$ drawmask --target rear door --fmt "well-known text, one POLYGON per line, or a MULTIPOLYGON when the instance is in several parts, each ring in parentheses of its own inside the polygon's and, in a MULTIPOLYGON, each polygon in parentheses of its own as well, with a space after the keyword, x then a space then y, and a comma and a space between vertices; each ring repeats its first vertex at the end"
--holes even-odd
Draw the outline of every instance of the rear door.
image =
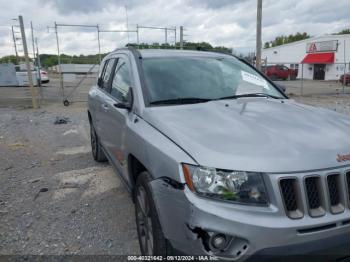
POLYGON ((108 93, 110 88, 113 72, 116 62, 117 58, 111 58, 105 62, 103 69, 100 76, 101 80, 97 89, 94 100, 95 102, 94 108, 95 116, 95 129, 99 138, 101 144, 104 146, 105 142, 106 111, 108 111, 108 107, 106 105, 106 98, 108 98, 108 93))
MULTIPOLYGON (((132 116, 131 112, 125 109, 118 108, 114 105, 118 103, 123 103, 127 102, 129 89, 132 85, 131 76, 131 67, 129 59, 126 55, 118 55, 118 62, 115 68, 113 78, 111 81, 111 85, 109 93, 109 97, 105 101, 109 109, 105 116, 106 123, 105 144, 108 149, 109 156, 114 165, 122 174, 126 174, 125 170, 127 155, 126 157, 125 146, 126 128, 127 122, 132 116)), ((124 178, 127 179, 126 175, 124 178)))

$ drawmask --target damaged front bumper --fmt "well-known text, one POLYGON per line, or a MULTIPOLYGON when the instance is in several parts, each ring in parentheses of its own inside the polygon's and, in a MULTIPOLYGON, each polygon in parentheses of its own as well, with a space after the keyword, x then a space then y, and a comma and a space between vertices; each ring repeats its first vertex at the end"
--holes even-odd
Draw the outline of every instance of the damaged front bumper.
MULTIPOLYGON (((161 226, 165 237, 171 244, 174 249, 188 255, 210 255, 229 260, 245 260, 255 255, 260 255, 266 258, 273 256, 312 254, 319 254, 323 251, 327 251, 329 255, 334 255, 333 250, 339 249, 339 243, 345 244, 345 250, 340 251, 340 257, 344 256, 346 252, 350 253, 350 226, 339 227, 319 232, 300 234, 299 229, 316 225, 314 220, 306 219, 300 220, 291 220, 276 206, 271 204, 267 207, 262 207, 232 204, 198 197, 189 190, 186 185, 178 184, 170 180, 160 178, 150 182, 161 226), (218 234, 225 235, 227 242, 224 248, 215 248, 211 243, 211 239, 218 234)), ((344 218, 350 214, 343 214, 344 218)))

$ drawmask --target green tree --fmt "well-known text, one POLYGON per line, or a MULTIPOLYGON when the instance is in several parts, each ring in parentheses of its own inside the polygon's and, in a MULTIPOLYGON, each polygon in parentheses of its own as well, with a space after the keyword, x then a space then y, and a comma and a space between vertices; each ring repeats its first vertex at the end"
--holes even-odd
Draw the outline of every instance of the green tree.
POLYGON ((338 33, 337 32, 338 35, 345 34, 350 34, 350 27, 349 29, 345 29, 341 31, 338 33))
POLYGON ((309 36, 306 32, 302 33, 298 32, 295 34, 277 36, 273 41, 267 42, 265 43, 264 48, 274 47, 277 46, 281 45, 298 41, 310 38, 310 34, 309 36))
MULTIPOLYGON (((99 54, 85 55, 82 54, 78 55, 74 55, 60 54, 60 60, 62 64, 70 63, 77 64, 95 64, 99 63, 99 54)), ((205 42, 184 42, 184 50, 198 50, 219 52, 232 54, 233 49, 223 46, 213 46, 209 43, 205 42)), ((138 44, 140 45, 129 43, 140 49, 148 49, 152 48, 163 49, 176 49, 174 44, 165 43, 161 44, 156 42, 151 44, 145 43, 138 44)), ((58 55, 50 54, 40 54, 41 64, 43 68, 47 68, 58 64, 58 55)), ((16 59, 15 56, 6 56, 0 59, 0 63, 6 63, 9 61, 14 63, 16 59)), ((179 41, 176 45, 177 50, 180 45, 179 41)), ((102 58, 108 54, 101 54, 102 58)))
MULTIPOLYGON (((18 62, 16 56, 12 55, 7 55, 9 56, 5 56, 1 58, 0 59, 0 63, 9 63, 18 64, 18 62)), ((19 62, 25 61, 25 58, 24 57, 20 57, 18 58, 19 62)), ((31 58, 30 61, 32 61, 31 58)))

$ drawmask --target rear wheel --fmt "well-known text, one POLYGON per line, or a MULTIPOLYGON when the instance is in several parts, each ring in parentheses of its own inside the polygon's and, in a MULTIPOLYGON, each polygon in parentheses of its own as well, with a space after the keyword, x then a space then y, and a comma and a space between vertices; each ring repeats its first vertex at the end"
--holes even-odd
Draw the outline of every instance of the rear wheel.
POLYGON ((160 255, 165 256, 167 253, 167 242, 163 234, 160 224, 158 216, 152 196, 151 191, 149 184, 151 180, 151 175, 147 172, 142 172, 138 177, 136 182, 135 195, 135 203, 136 223, 141 253, 143 255, 160 255))
POLYGON ((90 136, 92 152, 93 157, 95 161, 99 162, 103 162, 107 161, 107 159, 102 149, 97 136, 96 132, 92 123, 90 123, 90 136))

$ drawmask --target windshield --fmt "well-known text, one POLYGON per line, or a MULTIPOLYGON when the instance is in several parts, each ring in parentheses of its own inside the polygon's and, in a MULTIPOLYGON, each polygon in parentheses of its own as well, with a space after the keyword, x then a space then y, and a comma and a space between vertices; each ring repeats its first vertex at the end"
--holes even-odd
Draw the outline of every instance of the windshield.
POLYGON ((253 69, 244 63, 233 57, 224 58, 206 57, 163 57, 161 58, 144 58, 142 65, 147 89, 150 97, 149 100, 151 104, 157 102, 170 100, 185 101, 208 101, 218 99, 236 98, 251 94, 258 94, 261 96, 266 96, 278 98, 284 98, 282 94, 253 69))

